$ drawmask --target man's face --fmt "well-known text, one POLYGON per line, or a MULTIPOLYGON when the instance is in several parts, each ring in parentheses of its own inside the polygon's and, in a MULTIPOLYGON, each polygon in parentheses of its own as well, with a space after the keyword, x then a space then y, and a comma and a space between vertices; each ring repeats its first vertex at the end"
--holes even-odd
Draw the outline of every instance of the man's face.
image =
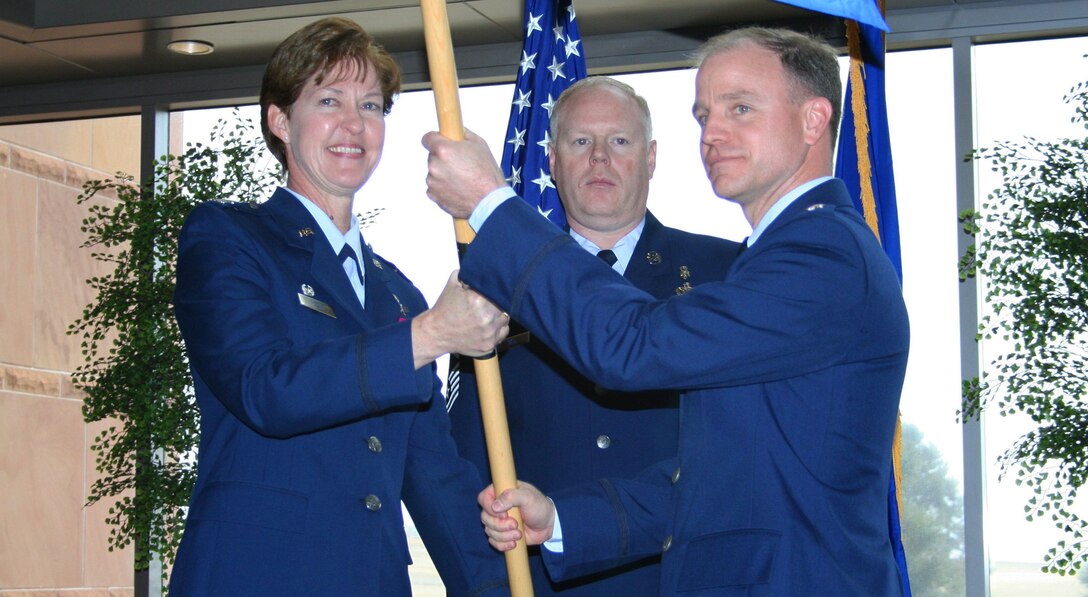
POLYGON ((634 227, 644 217, 650 179, 655 168, 656 143, 647 139, 641 113, 633 100, 610 88, 592 87, 578 93, 566 104, 549 156, 552 175, 572 228, 582 234, 584 230, 601 233, 623 231, 634 227))
POLYGON ((806 135, 805 116, 808 102, 796 103, 791 99, 790 87, 778 57, 770 51, 754 45, 746 44, 708 57, 699 69, 696 82, 696 98, 693 113, 701 127, 701 152, 706 173, 717 195, 741 204, 747 215, 764 213, 771 204, 803 180, 794 180, 805 161, 811 142, 806 135))

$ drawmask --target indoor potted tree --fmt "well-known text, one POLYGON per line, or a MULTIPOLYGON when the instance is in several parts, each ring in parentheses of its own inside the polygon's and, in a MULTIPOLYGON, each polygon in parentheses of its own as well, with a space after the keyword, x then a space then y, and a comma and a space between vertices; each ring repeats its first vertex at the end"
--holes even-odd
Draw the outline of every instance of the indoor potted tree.
POLYGON ((209 144, 189 144, 181 155, 166 155, 155 162, 153 175, 142 185, 127 173, 86 183, 78 200, 82 203, 105 194, 116 199, 92 204, 80 230, 89 236, 84 246, 93 249, 95 258, 115 266, 111 274, 88 280, 98 294, 67 333, 82 336, 83 365, 72 375, 75 385, 85 393, 83 411, 86 422, 106 421, 110 424, 92 443, 100 476, 91 487, 88 503, 114 499, 106 520, 111 525, 110 550, 135 544, 135 570, 147 570, 156 555, 162 559, 165 576, 180 540, 187 505, 196 477, 194 456, 197 448, 199 420, 183 345, 172 311, 177 239, 183 222, 195 205, 208 200, 257 201, 277 183, 278 174, 256 126, 236 113, 231 122, 220 120, 209 144))
MULTIPOLYGON (((982 379, 964 380, 962 416, 975 418, 985 409, 1026 414, 1038 426, 1021 437, 999 458, 1003 476, 1015 470, 1015 482, 1033 490, 1025 509, 1028 520, 1047 518, 1062 532, 1062 539, 1044 555, 1044 571, 1062 574, 1075 574, 1088 558, 1088 544, 1084 543, 1087 521, 1075 512, 1074 505, 1088 474, 1088 263, 1088 136, 1047 141, 1027 138, 1020 142, 1005 142, 973 152, 968 158, 989 161, 1003 183, 982 202, 980 213, 967 212, 960 215, 966 233, 973 235, 977 242, 960 261, 961 279, 981 273, 987 286, 985 299, 989 309, 980 322, 979 339, 993 340, 998 354, 991 359, 982 379)), ((1088 128, 1088 83, 1080 83, 1064 98, 1075 110, 1072 121, 1088 128)))

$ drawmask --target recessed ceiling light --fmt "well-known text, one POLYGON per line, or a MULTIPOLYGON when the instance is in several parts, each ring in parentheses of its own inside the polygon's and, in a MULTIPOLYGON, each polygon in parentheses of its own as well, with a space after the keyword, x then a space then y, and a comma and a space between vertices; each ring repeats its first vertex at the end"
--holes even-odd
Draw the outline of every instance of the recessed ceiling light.
POLYGON ((171 51, 179 54, 188 55, 205 55, 214 52, 214 47, 212 43, 198 40, 181 40, 168 43, 167 48, 171 51))

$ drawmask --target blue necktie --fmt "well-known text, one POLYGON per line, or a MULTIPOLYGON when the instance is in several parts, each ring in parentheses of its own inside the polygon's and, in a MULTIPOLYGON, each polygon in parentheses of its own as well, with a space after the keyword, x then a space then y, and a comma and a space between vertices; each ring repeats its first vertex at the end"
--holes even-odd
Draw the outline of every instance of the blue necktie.
MULTIPOLYGON (((355 252, 349 244, 345 243, 339 253, 339 259, 347 265, 347 259, 351 259, 357 274, 360 282, 363 280, 363 276, 360 263, 355 252)), ((347 273, 347 269, 345 269, 345 273, 347 273)))
POLYGON ((364 288, 364 279, 361 264, 356 253, 350 245, 345 243, 340 251, 338 255, 344 266, 344 270, 356 293, 361 305, 364 305, 363 297, 355 286, 348 269, 354 268, 360 288, 364 288), (351 260, 350 265, 347 259, 351 260))

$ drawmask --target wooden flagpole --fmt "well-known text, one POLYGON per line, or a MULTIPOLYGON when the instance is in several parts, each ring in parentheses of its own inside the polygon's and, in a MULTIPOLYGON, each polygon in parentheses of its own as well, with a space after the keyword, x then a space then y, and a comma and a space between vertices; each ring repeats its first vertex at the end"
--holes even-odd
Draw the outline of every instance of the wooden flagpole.
MULTIPOLYGON (((449 139, 464 140, 464 131, 458 93, 458 82, 445 0, 420 0, 429 67, 435 99, 440 134, 449 139)), ((492 478, 496 493, 515 487, 517 482, 497 355, 474 361, 480 406, 492 478)), ((514 549, 505 553, 506 563, 512 597, 534 597, 528 562, 527 547, 523 537, 514 549)), ((474 239, 474 232, 465 219, 454 219, 456 239, 459 246, 466 246, 474 239)), ((515 508, 508 513, 522 526, 520 512, 515 508)))

